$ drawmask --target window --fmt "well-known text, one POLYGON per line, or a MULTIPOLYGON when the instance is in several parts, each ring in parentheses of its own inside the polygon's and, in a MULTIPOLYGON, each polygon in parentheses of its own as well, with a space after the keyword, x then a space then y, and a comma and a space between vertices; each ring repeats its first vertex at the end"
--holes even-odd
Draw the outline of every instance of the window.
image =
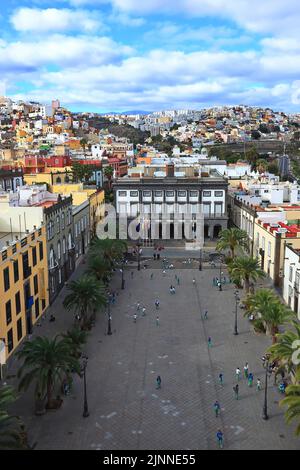
POLYGON ((64 236, 63 241, 63 254, 66 254, 66 240, 64 236))
POLYGON ((42 310, 44 310, 46 306, 46 302, 43 298, 42 300, 42 310))
POLYGON ((72 221, 72 213, 71 209, 68 209, 68 225, 70 225, 72 221))
POLYGON ((166 197, 174 197, 174 191, 169 191, 171 190, 167 191, 166 192, 166 197))
POLYGON ((21 340, 23 335, 22 332, 22 318, 20 318, 17 322, 17 338, 19 342, 21 340))
POLYGON ((162 197, 163 193, 162 191, 155 191, 154 193, 156 197, 162 197))
POLYGON ((265 248, 265 237, 262 237, 262 249, 264 252, 265 248))
POLYGON ((143 196, 146 197, 151 197, 151 191, 146 190, 148 191, 143 191, 143 196))
POLYGON ((35 314, 36 318, 38 318, 40 314, 39 301, 39 299, 36 299, 35 302, 35 314))
POLYGON ((38 293, 38 277, 36 274, 34 277, 34 295, 37 295, 38 293))
POLYGON ((18 283, 19 277, 19 264, 18 260, 17 260, 13 262, 14 279, 15 284, 17 281, 18 283))
MULTIPOLYGON (((120 197, 126 197, 127 195, 127 191, 118 191, 119 198, 120 197)), ((138 191, 131 191, 130 194, 130 196, 134 196, 133 195, 132 193, 136 193, 138 191)))
POLYGON ((5 306, 6 310, 6 324, 9 325, 11 323, 12 319, 11 304, 11 300, 9 300, 6 304, 5 306))
POLYGON ((289 269, 289 281, 292 282, 293 278, 293 269, 291 266, 289 269))
POLYGON ((40 261, 42 261, 44 256, 43 249, 43 242, 40 242, 39 245, 39 255, 40 261))
POLYGON ((15 301, 16 311, 16 315, 18 315, 21 311, 21 305, 20 296, 20 292, 17 292, 15 295, 15 301))
POLYGON ((187 193, 186 191, 178 191, 178 197, 186 197, 187 193))
POLYGON ((61 258, 61 243, 62 242, 58 241, 57 248, 58 259, 60 260, 61 258))
POLYGON ((192 198, 198 197, 198 193, 199 195, 198 191, 193 190, 191 191, 190 192, 190 197, 194 197, 192 198))
POLYGON ((8 352, 10 353, 12 351, 14 346, 13 345, 13 329, 10 329, 8 332, 7 336, 8 352))
POLYGON ((215 191, 214 193, 215 197, 223 197, 223 191, 215 191))
POLYGON ((60 285, 62 281, 62 279, 61 268, 60 270, 59 268, 58 275, 58 281, 60 285))
POLYGON ((56 218, 57 230, 57 234, 61 233, 60 232, 60 219, 58 215, 56 218))
POLYGON ((204 203, 203 206, 203 211, 204 215, 209 215, 210 217, 211 211, 211 204, 209 203, 204 203))
POLYGON ((271 242, 268 242, 268 257, 271 257, 271 242))
POLYGON ((54 249, 52 248, 50 249, 49 258, 49 266, 51 269, 54 268, 54 249))
POLYGON ((5 292, 9 290, 10 286, 9 269, 8 267, 3 270, 4 286, 4 288, 5 292))
POLYGON ((223 203, 215 203, 215 215, 218 216, 222 215, 223 209, 223 203))
POLYGON ((37 258, 36 247, 33 247, 32 252, 33 267, 34 266, 36 266, 37 262, 37 258))
POLYGON ((73 243, 72 242, 72 236, 71 232, 69 232, 68 237, 68 249, 71 250, 72 248, 73 243))
POLYGON ((300 280, 300 272, 298 271, 296 271, 295 282, 295 287, 298 292, 299 292, 300 280))
POLYGON ((211 191, 203 191, 203 197, 211 197, 211 191))
POLYGON ((65 227, 65 213, 63 212, 61 216, 62 222, 62 229, 66 228, 65 227))

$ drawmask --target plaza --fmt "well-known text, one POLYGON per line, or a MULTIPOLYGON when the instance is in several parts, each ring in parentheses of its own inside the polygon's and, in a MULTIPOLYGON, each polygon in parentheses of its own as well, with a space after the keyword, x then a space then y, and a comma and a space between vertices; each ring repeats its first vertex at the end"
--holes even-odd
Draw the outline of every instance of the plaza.
MULTIPOLYGON (((284 412, 278 405, 281 396, 270 378, 268 396, 269 421, 262 420, 264 390, 257 392, 255 386, 249 388, 244 377, 239 383, 239 400, 235 400, 233 388, 236 384, 235 369, 249 363, 249 371, 254 374, 254 382, 260 377, 263 387, 265 379, 261 358, 270 344, 269 337, 254 334, 248 320, 243 317, 243 311, 238 312, 238 336, 234 336, 235 289, 230 283, 224 285, 222 292, 213 286, 213 277, 218 277, 219 269, 213 269, 206 265, 199 271, 198 262, 186 263, 184 258, 171 258, 175 268, 162 273, 162 261, 148 261, 147 269, 137 270, 136 264, 128 265, 125 271, 125 290, 121 290, 121 273, 115 272, 111 288, 117 292, 117 302, 111 306, 112 324, 112 336, 107 336, 107 314, 100 312, 83 351, 88 356, 87 377, 87 390, 89 417, 83 419, 83 380, 76 375, 70 395, 65 397, 61 409, 39 417, 34 415, 33 389, 21 395, 13 410, 22 417, 28 430, 29 443, 36 444, 36 449, 135 450, 217 450, 216 432, 221 429, 224 434, 224 448, 232 450, 273 449, 300 449, 300 441, 294 435, 295 427, 285 425, 284 412), (216 419, 213 406, 217 399, 221 407, 220 416, 216 419), (135 308, 138 301, 146 310, 145 316, 135 308), (156 379, 159 374, 162 380, 161 389, 156 390, 156 379), (220 385, 218 379, 220 372, 224 377, 224 386, 220 385), (170 295, 169 287, 175 285, 176 295, 170 295), (156 311, 154 301, 159 298, 160 308, 156 311), (208 346, 208 337, 212 338, 212 347, 208 346), (137 322, 132 321, 136 312, 137 322), (203 317, 207 309, 208 319, 203 317), (159 325, 155 318, 159 315, 159 325), (179 277, 179 286, 175 277, 179 277)), ((70 328, 74 317, 61 306, 66 293, 64 288, 34 335, 53 336, 70 328), (51 313, 55 315, 56 321, 52 323, 48 321, 51 313)), ((9 375, 15 375, 18 361, 13 358, 9 370, 9 375)), ((82 265, 72 278, 80 276, 86 266, 82 265)), ((7 383, 15 383, 13 377, 7 383)))

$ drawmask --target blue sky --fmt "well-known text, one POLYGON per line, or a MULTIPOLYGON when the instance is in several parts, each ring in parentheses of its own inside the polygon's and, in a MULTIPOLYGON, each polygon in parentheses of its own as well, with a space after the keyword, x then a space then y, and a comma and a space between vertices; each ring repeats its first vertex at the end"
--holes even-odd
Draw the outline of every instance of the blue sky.
POLYGON ((31 99, 47 103, 58 97, 64 105, 75 111, 94 111, 155 110, 181 108, 200 108, 221 105, 246 104, 256 106, 266 106, 289 112, 300 112, 300 6, 298 0, 250 0, 51 0, 11 0, 0 0, 0 91, 15 99, 31 99))

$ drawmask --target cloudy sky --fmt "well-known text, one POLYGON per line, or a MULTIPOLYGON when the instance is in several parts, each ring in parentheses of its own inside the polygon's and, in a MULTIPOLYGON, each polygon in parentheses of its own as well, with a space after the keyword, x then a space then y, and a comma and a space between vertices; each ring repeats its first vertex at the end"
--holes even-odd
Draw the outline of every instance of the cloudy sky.
POLYGON ((47 102, 58 97, 64 105, 75 111, 99 111, 152 110, 183 108, 195 109, 218 105, 244 104, 269 107, 289 112, 300 112, 300 0, 198 0, 50 0, 0 0, 0 95, 5 93, 15 99, 29 99, 47 102))

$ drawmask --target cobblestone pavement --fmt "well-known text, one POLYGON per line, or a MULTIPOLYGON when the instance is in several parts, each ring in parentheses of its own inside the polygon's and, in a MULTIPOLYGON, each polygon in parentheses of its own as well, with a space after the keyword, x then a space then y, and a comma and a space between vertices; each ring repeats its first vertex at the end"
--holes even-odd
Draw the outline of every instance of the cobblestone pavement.
MULTIPOLYGON (((259 376, 264 384, 264 376, 260 358, 269 344, 269 338, 256 335, 250 330, 249 322, 239 313, 239 336, 233 336, 234 318, 234 288, 230 285, 225 286, 222 293, 212 286, 212 279, 220 271, 207 268, 200 272, 196 267, 169 271, 163 277, 162 270, 152 269, 153 262, 150 268, 139 272, 132 266, 125 272, 126 286, 124 291, 120 290, 121 279, 119 272, 114 273, 113 287, 118 293, 117 304, 112 306, 112 320, 113 336, 107 336, 107 318, 100 314, 96 325, 91 334, 85 351, 89 358, 87 372, 88 398, 90 416, 83 419, 83 384, 81 378, 75 378, 71 395, 65 398, 61 410, 38 417, 33 415, 32 390, 23 395, 17 404, 15 411, 22 415, 29 429, 29 440, 37 443, 37 449, 70 449, 121 450, 154 449, 178 450, 217 449, 215 433, 220 429, 224 431, 225 449, 300 449, 300 441, 294 437, 294 426, 287 427, 284 422, 283 412, 278 406, 279 394, 271 382, 269 389, 269 421, 262 420, 263 393, 247 386, 245 379, 240 381, 240 400, 234 400, 235 370, 237 366, 242 369, 247 361, 256 381, 259 376), (132 322, 137 300, 146 308, 146 316, 138 315, 137 323, 132 322), (216 399, 222 407, 220 416, 215 418, 213 406, 216 399), (156 379, 159 374, 162 379, 162 389, 156 390, 156 379), (219 385, 218 378, 220 372, 224 373, 224 386, 219 385), (168 293, 171 283, 177 288, 175 296, 168 293), (160 301, 160 310, 156 312, 154 302, 157 297, 160 301), (208 347, 207 340, 210 335, 212 339, 212 348, 208 347), (208 320, 204 319, 202 313, 208 309, 208 320), (180 286, 175 279, 175 275, 180 277, 180 286), (159 326, 155 323, 158 312, 159 326), (134 270, 133 280, 129 273, 134 270)), ((72 324, 72 315, 64 311, 61 305, 64 291, 52 308, 58 320, 52 325, 46 320, 37 333, 53 334, 57 331, 65 330, 72 324)))

